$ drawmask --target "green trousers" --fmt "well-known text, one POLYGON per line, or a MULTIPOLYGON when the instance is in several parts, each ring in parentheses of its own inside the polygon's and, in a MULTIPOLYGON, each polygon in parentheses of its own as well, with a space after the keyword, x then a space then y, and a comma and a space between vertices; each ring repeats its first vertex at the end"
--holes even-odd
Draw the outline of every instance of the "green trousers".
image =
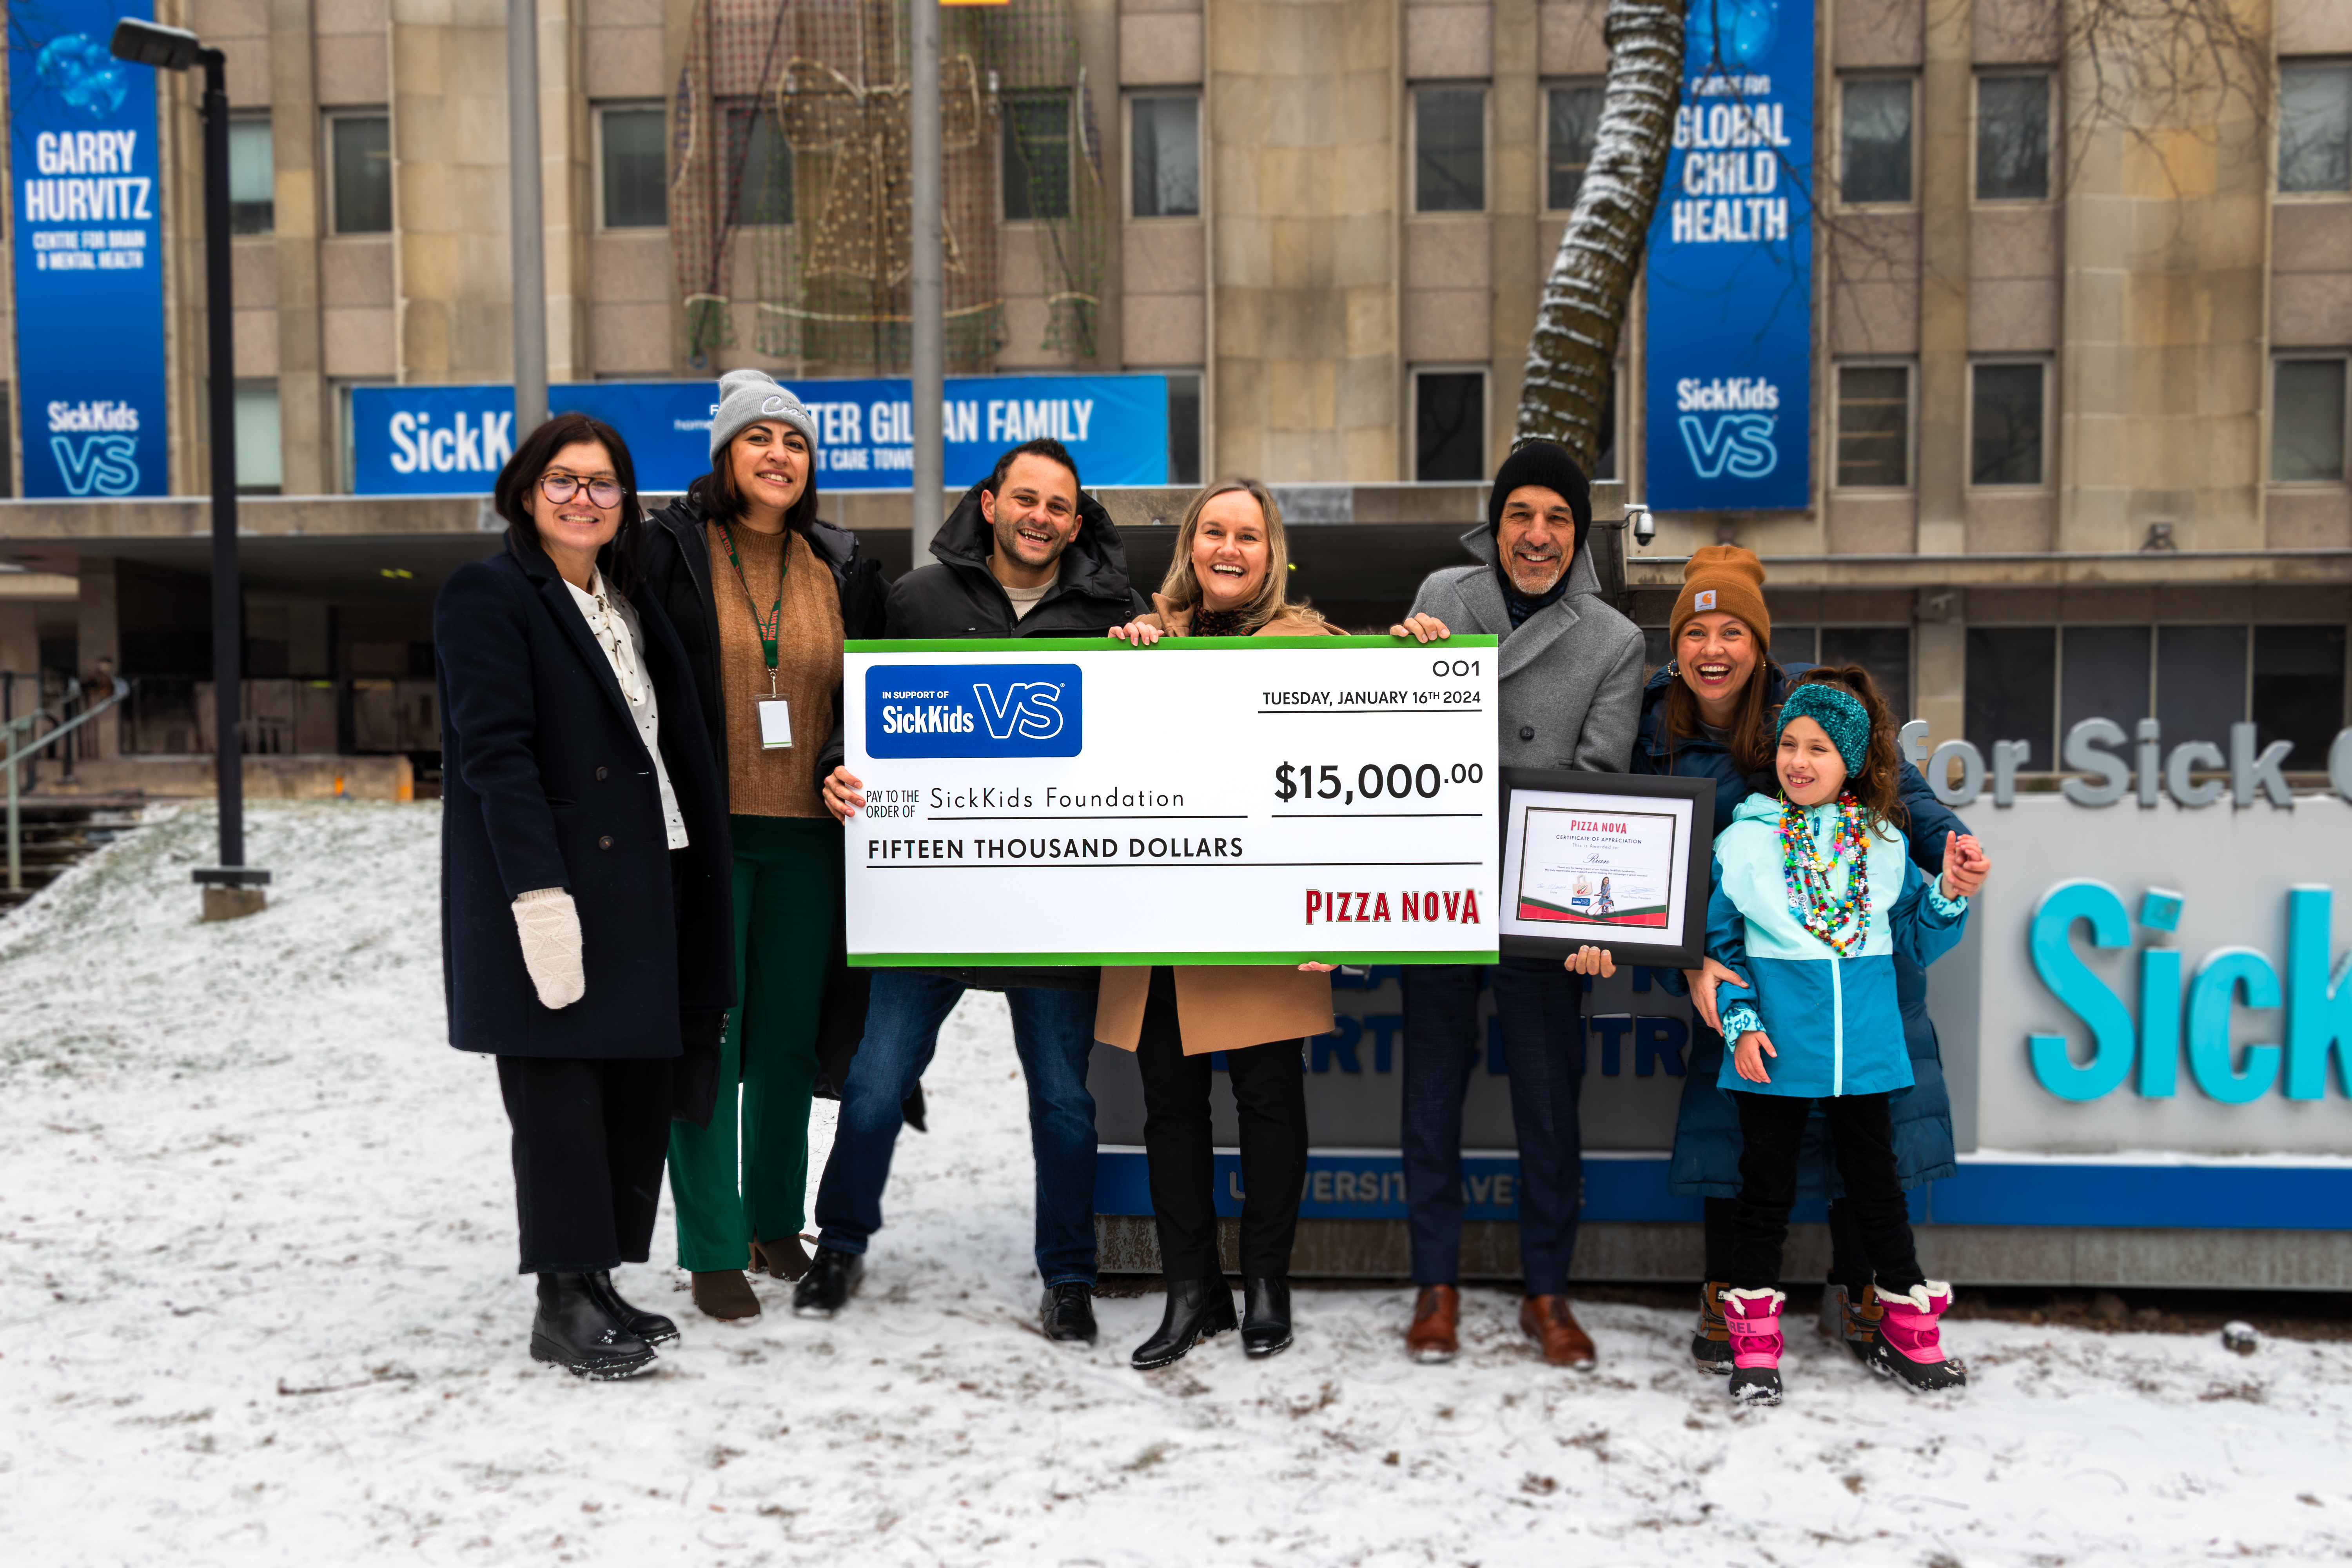
POLYGON ((722 1047, 719 1100, 707 1130, 673 1122, 667 1163, 677 1211, 678 1266, 695 1273, 744 1268, 752 1239, 773 1240, 799 1234, 805 1221, 809 1117, 817 1064, 815 1043, 822 994, 843 889, 842 828, 827 819, 733 816, 733 908, 740 1005, 730 1014, 722 1047))

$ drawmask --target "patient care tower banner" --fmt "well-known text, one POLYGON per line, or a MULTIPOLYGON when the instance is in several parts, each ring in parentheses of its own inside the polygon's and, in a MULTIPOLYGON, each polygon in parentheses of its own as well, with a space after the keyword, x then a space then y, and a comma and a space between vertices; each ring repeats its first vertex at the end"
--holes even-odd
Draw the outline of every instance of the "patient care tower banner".
POLYGON ((15 301, 25 496, 36 498, 160 495, 168 491, 167 435, 155 72, 111 58, 108 41, 119 17, 152 18, 151 0, 49 0, 9 11, 10 185, 14 235, 15 301))
MULTIPOLYGON (((1087 486, 1165 484, 1168 456, 1167 379, 1163 375, 949 377, 944 387, 945 481, 959 489, 984 478, 1002 451, 1033 438, 1051 437, 1069 447, 1087 486)), ((505 385, 411 385, 355 388, 352 395, 357 494, 444 494, 486 492, 515 446, 512 388, 505 385)), ((641 492, 677 492, 710 468, 709 446, 717 397, 715 381, 561 384, 549 389, 551 412, 583 412, 614 426, 630 447, 641 492)), ((904 378, 785 379, 816 423, 820 491, 906 489, 911 484, 913 437, 910 383, 904 378)))
POLYGON ((1657 510, 1797 510, 1810 505, 1811 200, 1814 89, 1814 22, 1811 0, 1694 0, 1689 9, 1683 100, 1676 111, 1672 153, 1649 241, 1646 355, 1648 501, 1657 510))

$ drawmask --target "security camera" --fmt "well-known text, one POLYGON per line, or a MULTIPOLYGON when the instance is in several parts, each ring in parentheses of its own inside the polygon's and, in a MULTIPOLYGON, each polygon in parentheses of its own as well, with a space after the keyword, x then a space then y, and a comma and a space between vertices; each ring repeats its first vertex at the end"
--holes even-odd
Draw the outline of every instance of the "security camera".
POLYGON ((1654 518, 1649 508, 1640 504, 1631 504, 1626 509, 1626 521, 1638 545, 1645 547, 1654 542, 1656 531, 1654 518))

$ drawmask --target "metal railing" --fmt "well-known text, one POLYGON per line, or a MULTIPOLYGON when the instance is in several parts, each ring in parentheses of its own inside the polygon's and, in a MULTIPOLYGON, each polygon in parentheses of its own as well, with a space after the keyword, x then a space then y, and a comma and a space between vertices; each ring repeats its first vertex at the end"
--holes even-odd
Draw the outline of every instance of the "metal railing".
POLYGON ((0 769, 5 769, 7 889, 12 895, 23 892, 20 796, 28 763, 42 751, 74 744, 73 737, 88 723, 123 700, 130 692, 129 683, 116 677, 111 692, 95 700, 77 684, 75 697, 79 711, 68 715, 45 708, 0 720, 0 769))

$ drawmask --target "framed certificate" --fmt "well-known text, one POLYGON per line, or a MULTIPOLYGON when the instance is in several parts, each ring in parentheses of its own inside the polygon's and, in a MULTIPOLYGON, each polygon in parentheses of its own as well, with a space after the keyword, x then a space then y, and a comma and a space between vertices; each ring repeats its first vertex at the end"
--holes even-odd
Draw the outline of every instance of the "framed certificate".
POLYGON ((1562 957, 1585 943, 1609 948, 1618 963, 1696 968, 1704 952, 1712 858, 1714 779, 1510 769, 1502 770, 1504 805, 1499 946, 1503 954, 1562 957))

